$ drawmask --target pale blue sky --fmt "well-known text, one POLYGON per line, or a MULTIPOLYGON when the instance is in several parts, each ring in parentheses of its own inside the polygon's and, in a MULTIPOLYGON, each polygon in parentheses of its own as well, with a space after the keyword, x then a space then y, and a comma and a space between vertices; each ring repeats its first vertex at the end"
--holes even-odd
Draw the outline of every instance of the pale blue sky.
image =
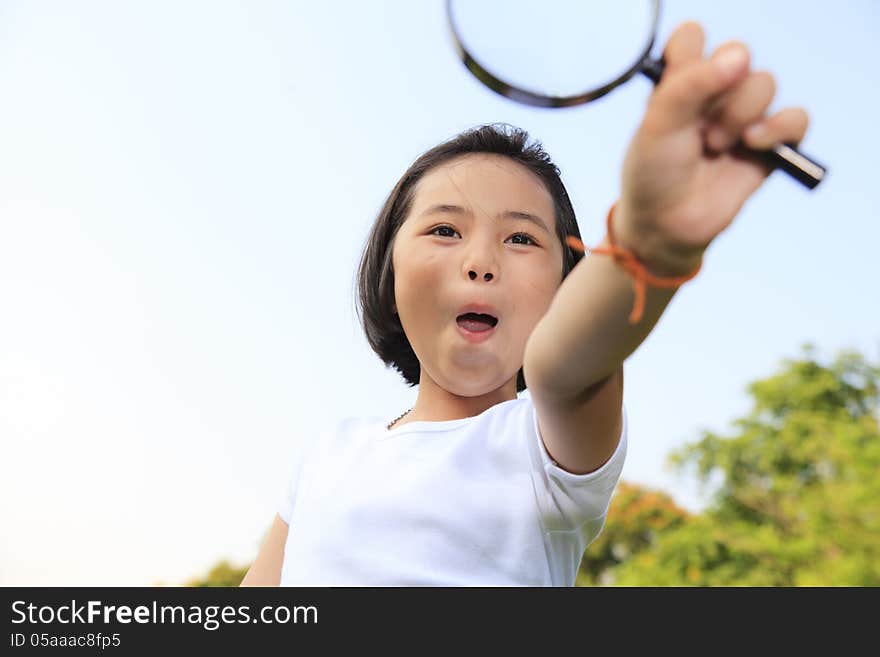
MULTIPOLYGON (((0 527, 0 585, 135 585, 183 581, 222 558, 249 561, 273 516, 298 445, 326 423, 350 414, 396 418, 417 395, 370 351, 354 313, 353 281, 364 238, 386 194, 415 157, 438 142, 480 122, 507 121, 531 132, 559 164, 587 243, 599 242, 608 205, 616 198, 621 159, 651 88, 642 78, 587 107, 543 111, 513 104, 480 86, 457 62, 446 34, 441 0, 377 2, 149 2, 0 0, 0 527)), ((756 65, 777 75, 777 107, 806 106, 813 122, 802 149, 830 167, 830 176, 814 193, 775 173, 709 250, 701 275, 679 292, 651 336, 627 362, 625 398, 630 416, 630 449, 623 478, 666 490, 691 509, 701 506, 698 490, 664 469, 664 456, 708 427, 721 431, 748 407, 745 384, 772 372, 806 340, 826 356, 841 348, 857 348, 876 360, 880 346, 877 250, 880 243, 876 117, 880 98, 875 56, 880 30, 880 8, 871 0, 840 3, 670 0, 664 5, 659 41, 687 17, 702 21, 711 49, 730 37, 748 42, 756 65)))

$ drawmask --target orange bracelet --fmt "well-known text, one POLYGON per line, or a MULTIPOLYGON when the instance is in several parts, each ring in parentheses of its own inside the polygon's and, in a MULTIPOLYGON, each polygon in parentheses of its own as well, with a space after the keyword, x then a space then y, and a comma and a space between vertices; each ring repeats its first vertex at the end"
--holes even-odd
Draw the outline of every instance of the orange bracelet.
MULTIPOLYGON (((606 220, 607 234, 611 247, 593 247, 589 249, 590 253, 606 254, 612 255, 633 278, 635 297, 634 305, 629 317, 629 324, 637 324, 641 319, 643 314, 646 295, 646 284, 661 288, 674 288, 695 277, 702 267, 702 260, 691 273, 680 277, 663 278, 652 275, 637 258, 634 253, 615 245, 611 222, 612 214, 618 202, 611 204, 606 220)), ((572 248, 581 252, 586 252, 583 242, 576 237, 569 235, 566 239, 567 244, 572 248)))

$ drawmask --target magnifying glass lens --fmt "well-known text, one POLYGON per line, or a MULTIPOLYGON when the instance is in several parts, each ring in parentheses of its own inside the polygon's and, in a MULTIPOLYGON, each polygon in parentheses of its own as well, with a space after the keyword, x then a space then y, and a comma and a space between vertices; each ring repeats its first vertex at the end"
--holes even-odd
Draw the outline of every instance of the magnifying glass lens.
POLYGON ((503 82, 537 94, 553 97, 565 97, 579 95, 602 87, 618 78, 637 63, 653 37, 653 6, 648 0, 613 2, 598 0, 451 0, 450 15, 463 47, 481 67, 503 82))

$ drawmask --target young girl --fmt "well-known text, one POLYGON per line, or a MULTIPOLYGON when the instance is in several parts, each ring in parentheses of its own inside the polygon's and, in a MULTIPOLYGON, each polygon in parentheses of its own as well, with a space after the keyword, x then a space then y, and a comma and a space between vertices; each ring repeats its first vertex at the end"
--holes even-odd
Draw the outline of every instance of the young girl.
POLYGON ((803 139, 808 122, 802 109, 788 109, 763 117, 775 93, 772 76, 750 70, 748 50, 731 41, 706 58, 701 26, 687 22, 676 29, 663 52, 667 67, 626 154, 620 199, 608 212, 606 239, 584 259, 572 205, 553 162, 524 132, 483 125, 425 152, 397 182, 372 229, 359 270, 359 302, 368 342, 380 357, 419 390, 415 406, 396 418, 349 418, 328 427, 299 460, 269 533, 242 585, 351 586, 572 586, 585 548, 600 533, 626 454, 627 420, 623 399, 623 362, 647 336, 679 286, 698 272, 704 252, 770 172, 754 161, 737 158, 730 150, 739 139, 756 150, 803 139))

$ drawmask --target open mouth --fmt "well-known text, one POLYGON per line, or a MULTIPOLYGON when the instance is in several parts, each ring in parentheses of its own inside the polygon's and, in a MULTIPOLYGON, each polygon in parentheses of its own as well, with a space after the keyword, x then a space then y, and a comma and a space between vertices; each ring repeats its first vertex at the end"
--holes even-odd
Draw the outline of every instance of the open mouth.
POLYGON ((458 325, 472 332, 483 332, 493 328, 498 324, 498 319, 491 315, 479 313, 465 313, 457 317, 457 321, 458 325))

